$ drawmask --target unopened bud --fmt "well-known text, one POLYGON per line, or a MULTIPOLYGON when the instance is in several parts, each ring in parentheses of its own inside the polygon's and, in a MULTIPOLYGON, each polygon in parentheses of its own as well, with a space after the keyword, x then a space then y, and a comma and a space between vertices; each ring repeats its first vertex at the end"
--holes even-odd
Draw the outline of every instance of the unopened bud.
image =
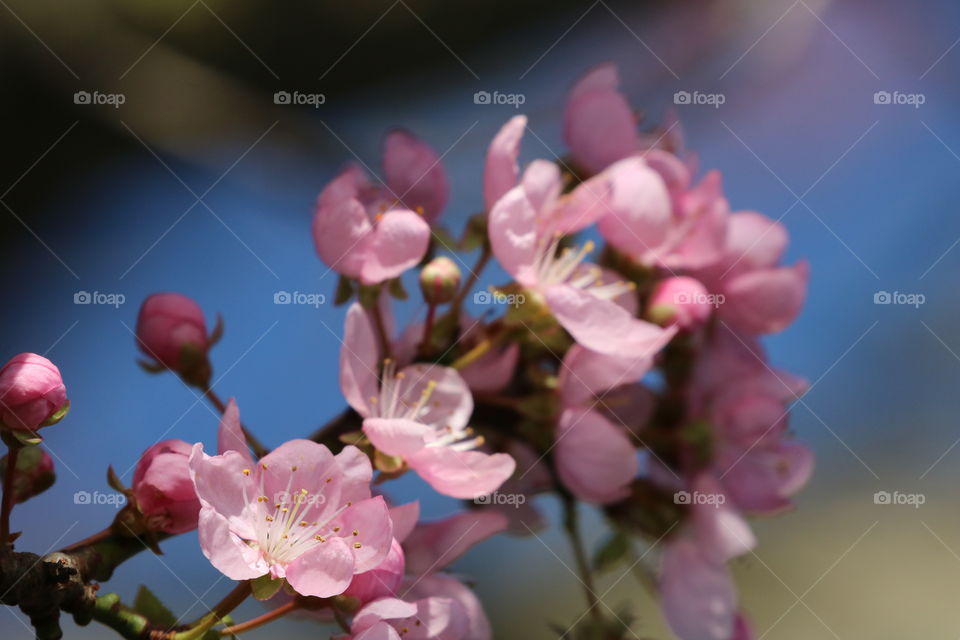
POLYGON ((136 334, 138 345, 143 353, 158 365, 176 372, 191 384, 202 386, 209 380, 210 373, 207 352, 212 342, 207 332, 203 311, 195 301, 179 293, 158 293, 147 298, 141 307, 138 318, 136 334))
POLYGON ((459 290, 461 279, 461 271, 453 261, 444 255, 432 260, 423 267, 420 276, 420 284, 423 296, 427 303, 434 305, 449 303, 455 298, 459 290))
POLYGON ((703 324, 709 317, 712 311, 711 297, 703 284, 693 278, 682 276, 668 278, 658 283, 651 296, 648 317, 652 321, 662 326, 676 325, 679 329, 693 329, 703 324))
MULTIPOLYGON (((41 447, 25 447, 20 449, 17 456, 13 487, 14 498, 17 503, 21 503, 41 493, 53 485, 55 478, 53 459, 41 447)), ((0 475, 5 474, 8 462, 8 456, 4 456, 0 461, 0 475)))
POLYGON ((0 427, 16 432, 32 432, 41 427, 55 423, 65 414, 69 406, 64 385, 58 368, 46 358, 32 353, 24 353, 11 358, 0 370, 0 427))

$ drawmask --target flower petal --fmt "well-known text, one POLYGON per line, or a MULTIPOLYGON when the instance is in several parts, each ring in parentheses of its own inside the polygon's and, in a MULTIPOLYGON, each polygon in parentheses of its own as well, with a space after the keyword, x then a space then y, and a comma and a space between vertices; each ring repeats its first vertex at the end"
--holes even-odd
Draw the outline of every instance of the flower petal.
POLYGON ((589 172, 598 173, 610 164, 635 152, 639 144, 636 119, 629 104, 618 89, 619 79, 616 65, 607 64, 596 68, 581 78, 571 90, 567 100, 564 116, 564 138, 577 164, 589 172))
POLYGON ((466 426, 473 411, 473 399, 467 384, 455 369, 438 365, 419 363, 407 367, 402 370, 402 383, 400 391, 400 400, 405 406, 412 407, 418 403, 429 386, 433 387, 428 401, 415 419, 420 422, 430 425, 449 426, 456 430, 466 426))
POLYGON ((629 492, 629 486, 639 471, 639 463, 635 447, 623 431, 594 410, 568 410, 562 414, 557 427, 555 453, 557 470, 560 480, 577 497, 593 503, 604 504, 623 498, 629 492))
POLYGON ((334 457, 340 470, 341 477, 340 490, 340 501, 345 502, 357 502, 370 498, 371 494, 370 486, 372 479, 372 467, 369 457, 356 447, 348 444, 334 457))
POLYGON ((344 338, 340 354, 340 385, 342 393, 351 407, 364 417, 370 414, 369 400, 379 394, 379 384, 377 375, 379 355, 378 342, 369 315, 358 302, 350 306, 345 319, 344 338))
POLYGON ((523 284, 535 284, 528 272, 534 263, 537 239, 537 212, 530 202, 521 184, 511 189, 496 202, 490 211, 488 218, 488 233, 494 255, 506 271, 516 278, 524 278, 523 284))
POLYGON ((525 115, 518 115, 510 119, 499 131, 493 139, 487 151, 483 180, 483 186, 485 206, 488 211, 492 208, 496 201, 517 184, 519 169, 517 161, 521 139, 528 120, 525 115))
POLYGON ((245 457, 248 463, 248 468, 253 468, 254 464, 240 421, 239 410, 234 398, 231 397, 228 401, 219 425, 218 434, 218 453, 222 454, 228 451, 235 451, 245 457))
POLYGON ((302 554, 286 567, 286 580, 298 593, 305 596, 330 597, 341 594, 349 586, 354 574, 354 559, 352 550, 342 537, 331 537, 302 554))
POLYGON ((455 498, 470 499, 489 494, 499 488, 512 474, 515 468, 515 462, 511 456, 502 453, 488 454, 478 451, 458 451, 450 447, 439 446, 426 448, 407 458, 408 465, 439 493, 455 498))
POLYGON ((189 460, 190 473, 202 506, 211 508, 227 520, 231 531, 247 539, 255 539, 253 523, 259 511, 256 503, 249 503, 243 495, 257 496, 256 473, 250 469, 248 460, 235 451, 229 451, 222 455, 211 457, 204 454, 202 444, 197 443, 194 447, 189 460))
POLYGON ((462 606, 467 618, 467 629, 463 640, 491 640, 492 633, 488 619, 479 600, 472 590, 455 578, 441 573, 435 573, 421 578, 410 589, 410 595, 420 598, 431 596, 449 598, 455 600, 462 606))
POLYGON ((401 202, 404 208, 415 210, 420 206, 427 221, 433 221, 439 216, 447 202, 449 191, 447 176, 438 156, 431 147, 405 130, 395 130, 387 135, 384 142, 383 165, 386 184, 401 202))
POLYGON ((364 258, 373 228, 370 222, 366 209, 356 197, 357 172, 348 170, 336 178, 323 191, 318 198, 313 221, 313 237, 318 255, 329 267, 337 272, 350 277, 359 277, 364 264, 364 258))
POLYGON ((393 526, 386 503, 381 495, 352 504, 331 522, 331 528, 335 529, 340 526, 339 535, 343 537, 351 548, 355 561, 354 572, 359 573, 376 568, 386 557, 390 549, 393 538, 393 526))
POLYGON ((395 418, 367 418, 363 423, 363 431, 377 449, 390 456, 407 456, 421 450, 434 435, 435 431, 422 423, 407 419, 395 418))
POLYGON ((723 319, 736 327, 753 334, 775 333, 787 327, 798 315, 805 299, 810 267, 805 260, 794 266, 751 271, 731 279, 724 287, 725 302, 717 311, 723 319))
POLYGON ((560 324, 583 346, 596 352, 632 357, 651 357, 667 344, 674 334, 674 330, 666 330, 632 316, 615 302, 597 297, 588 292, 566 285, 551 285, 544 292, 548 305, 560 324))
POLYGON ((448 566, 479 542, 504 530, 508 524, 507 519, 503 514, 490 509, 461 512, 441 520, 418 524, 404 543, 408 571, 411 575, 419 577, 425 574, 432 574, 448 566))
POLYGON ((246 544, 232 531, 227 519, 208 506, 204 506, 199 512, 198 533, 201 550, 211 563, 216 568, 229 578, 235 580, 246 580, 259 577, 269 572, 269 566, 263 561, 258 552, 246 544))
POLYGON ((593 402, 594 397, 614 388, 637 381, 651 369, 653 362, 653 357, 624 357, 614 354, 604 354, 589 350, 579 345, 574 345, 564 357, 558 380, 558 387, 565 406, 583 406, 593 402))
POLYGON ((431 233, 428 223, 420 216, 412 211, 401 209, 395 209, 385 213, 374 228, 369 241, 364 248, 364 262, 359 276, 365 284, 375 284, 398 276, 421 261, 427 250, 431 233))
POLYGON ((390 514, 393 526, 394 537, 401 542, 405 540, 413 530, 417 523, 420 513, 419 501, 414 501, 406 504, 396 506, 390 508, 390 514))
POLYGON ((662 603, 664 614, 673 632, 684 640, 730 640, 737 611, 735 589, 726 566, 722 563, 706 559, 700 552, 695 541, 682 537, 669 543, 663 555, 661 585, 662 603))

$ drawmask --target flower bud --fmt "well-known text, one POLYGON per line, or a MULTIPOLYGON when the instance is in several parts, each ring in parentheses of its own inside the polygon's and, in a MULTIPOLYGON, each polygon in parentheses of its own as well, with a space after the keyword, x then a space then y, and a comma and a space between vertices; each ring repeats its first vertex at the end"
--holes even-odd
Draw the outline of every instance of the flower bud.
POLYGON ((656 286, 651 296, 648 316, 650 320, 662 326, 675 325, 681 329, 693 329, 704 323, 710 316, 712 309, 709 295, 705 287, 694 278, 680 276, 665 279, 656 286))
MULTIPOLYGON (((13 486, 14 499, 16 503, 21 503, 41 493, 54 484, 55 476, 53 460, 46 451, 39 447, 24 447, 19 450, 17 457, 13 486)), ((0 461, 0 476, 5 474, 8 462, 8 456, 4 456, 0 461)))
POLYGON ((136 503, 144 517, 145 526, 149 530, 176 534, 196 529, 200 506, 190 474, 188 462, 192 449, 191 445, 181 440, 168 440, 157 443, 143 453, 135 469, 132 491, 136 503))
POLYGON ((433 305, 449 303, 455 298, 459 290, 461 279, 461 271, 453 261, 444 255, 432 260, 423 267, 420 276, 420 284, 423 296, 427 303, 433 305))
POLYGON ((178 293, 159 293, 150 296, 145 300, 139 312, 136 334, 138 345, 143 353, 160 365, 181 374, 192 383, 202 383, 209 378, 209 367, 206 356, 210 344, 203 311, 195 301, 178 293))
POLYGON ((15 431, 32 431, 59 421, 65 414, 69 406, 64 385, 58 368, 46 358, 32 353, 23 353, 12 358, 0 370, 0 427, 15 431))

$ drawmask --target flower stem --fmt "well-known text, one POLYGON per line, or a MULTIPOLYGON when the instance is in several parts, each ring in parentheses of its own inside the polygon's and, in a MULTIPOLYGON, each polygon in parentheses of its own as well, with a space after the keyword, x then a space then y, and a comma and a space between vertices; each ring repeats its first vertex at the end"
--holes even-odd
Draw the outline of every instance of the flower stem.
MULTIPOLYGON (((249 445, 257 457, 261 458, 270 452, 251 432, 246 426, 241 424, 241 428, 246 439, 249 445)), ((226 411, 226 405, 218 395, 210 387, 203 391, 205 396, 218 411, 222 414, 226 411)))
POLYGON ((391 358, 391 343, 386 328, 385 322, 380 304, 374 304, 371 310, 378 339, 381 345, 381 352, 384 358, 391 358))
POLYGON ((588 610, 597 622, 603 622, 604 617, 598 606, 600 601, 597 596, 590 565, 588 560, 580 530, 576 499, 572 496, 563 492, 562 497, 564 508, 564 526, 571 543, 581 582, 588 606, 588 610))
POLYGON ((292 600, 284 605, 246 622, 227 627, 220 631, 220 636, 229 636, 242 633, 257 628, 282 617, 287 614, 299 608, 299 604, 296 600, 292 600))
POLYGON ((236 608, 252 593, 249 581, 242 581, 213 608, 210 613, 204 616, 187 630, 177 633, 173 636, 174 640, 195 640, 201 638, 210 629, 236 608))
POLYGON ((6 550, 10 544, 10 517, 14 503, 14 486, 16 474, 16 466, 19 452, 22 447, 13 438, 5 439, 8 446, 8 452, 5 472, 3 480, 2 503, 0 507, 0 550, 6 550))
POLYGON ((421 340, 418 351, 422 354, 426 354, 429 346, 435 320, 437 305, 429 302, 421 340))

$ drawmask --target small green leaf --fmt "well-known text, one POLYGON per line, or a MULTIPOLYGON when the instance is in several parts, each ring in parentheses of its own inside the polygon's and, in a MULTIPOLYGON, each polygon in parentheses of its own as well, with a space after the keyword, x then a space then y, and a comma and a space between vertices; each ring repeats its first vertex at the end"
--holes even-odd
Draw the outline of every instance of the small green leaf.
POLYGON ((66 401, 62 407, 43 422, 41 426, 49 426, 57 423, 63 419, 69 411, 70 407, 70 402, 66 401))
POLYGON ((404 465, 404 459, 398 456, 391 456, 384 453, 377 449, 374 454, 374 466, 380 471, 391 474, 400 471, 404 465))
POLYGON ((115 490, 125 494, 127 493, 127 489, 115 472, 112 466, 108 466, 107 477, 108 485, 115 490))
POLYGON ((604 572, 610 570, 625 559, 630 548, 630 540, 623 532, 615 531, 598 547, 594 554, 593 561, 594 569, 598 572, 604 572))
POLYGON ((400 278, 394 278, 388 282, 388 291, 392 297, 398 300, 407 300, 409 296, 404 287, 400 278))
POLYGON ((280 589, 283 585, 284 579, 274 579, 268 574, 266 574, 250 581, 251 589, 254 597, 258 600, 268 600, 274 596, 280 589))
POLYGON ((345 276, 341 275, 338 281, 334 302, 335 306, 340 306, 346 303, 353 297, 354 291, 353 281, 345 276))
POLYGON ((168 629, 173 628, 178 622, 176 617, 159 599, 152 591, 144 585, 140 585, 133 606, 134 610, 147 618, 153 623, 163 628, 168 629))

